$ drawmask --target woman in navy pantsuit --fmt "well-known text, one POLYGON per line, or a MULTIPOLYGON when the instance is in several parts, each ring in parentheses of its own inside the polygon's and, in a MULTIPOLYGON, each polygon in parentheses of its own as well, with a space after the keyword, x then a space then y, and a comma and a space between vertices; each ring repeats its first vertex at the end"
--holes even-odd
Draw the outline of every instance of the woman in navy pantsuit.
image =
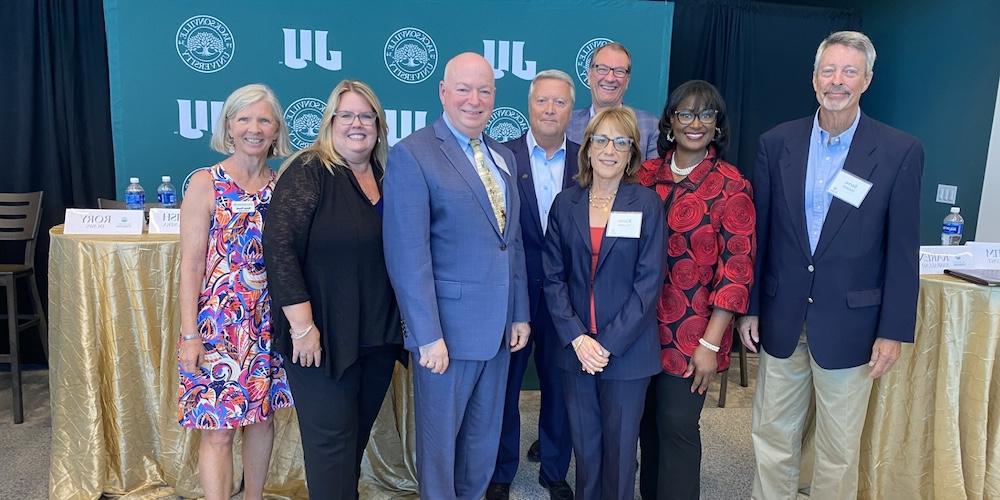
POLYGON ((666 234, 661 201, 655 193, 633 182, 642 158, 635 115, 629 108, 615 108, 598 112, 586 129, 580 151, 578 185, 564 190, 555 198, 548 223, 543 261, 545 276, 544 292, 563 350, 556 361, 563 370, 565 395, 576 462, 576 498, 583 500, 634 499, 637 442, 646 389, 651 376, 660 371, 656 308, 665 273, 666 234))

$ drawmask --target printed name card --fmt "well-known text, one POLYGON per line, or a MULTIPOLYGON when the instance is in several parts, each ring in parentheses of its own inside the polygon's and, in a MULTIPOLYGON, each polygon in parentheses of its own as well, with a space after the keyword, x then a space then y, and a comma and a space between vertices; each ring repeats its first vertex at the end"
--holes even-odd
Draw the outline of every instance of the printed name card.
POLYGON ((148 232, 151 234, 179 234, 180 213, 180 209, 151 208, 149 212, 149 219, 148 232))
POLYGON ((144 220, 143 210, 108 210, 76 209, 68 208, 65 213, 63 234, 142 235, 144 220))
POLYGON ((975 251, 971 248, 966 246, 921 246, 919 258, 920 274, 944 274, 944 269, 971 269, 976 267, 975 251))
POLYGON ((990 242, 967 242, 966 246, 973 250, 975 257, 975 268, 980 269, 1000 269, 1000 243, 990 242))

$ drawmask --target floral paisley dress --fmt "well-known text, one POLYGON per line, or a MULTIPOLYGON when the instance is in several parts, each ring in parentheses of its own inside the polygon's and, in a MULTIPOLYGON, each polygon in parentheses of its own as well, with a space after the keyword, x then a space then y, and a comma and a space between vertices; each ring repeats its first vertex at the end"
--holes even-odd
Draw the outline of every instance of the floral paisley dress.
POLYGON ((271 325, 270 302, 261 244, 262 229, 275 181, 273 171, 267 185, 257 192, 249 193, 240 188, 219 163, 210 168, 214 183, 215 209, 209 233, 204 284, 199 298, 197 324, 206 353, 204 361, 194 374, 180 370, 179 399, 179 423, 185 428, 208 429, 232 429, 264 421, 277 409, 292 406, 292 398, 279 354, 271 350, 271 325))

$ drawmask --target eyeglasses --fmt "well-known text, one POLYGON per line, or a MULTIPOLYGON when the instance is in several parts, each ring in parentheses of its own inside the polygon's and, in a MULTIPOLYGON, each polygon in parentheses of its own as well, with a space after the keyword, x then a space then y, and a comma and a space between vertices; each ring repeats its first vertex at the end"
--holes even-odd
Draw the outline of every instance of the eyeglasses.
POLYGON ((675 110, 673 114, 682 125, 690 125, 697 117, 702 124, 709 125, 714 124, 717 118, 718 110, 710 109, 706 109, 696 113, 689 110, 675 110))
POLYGON ((600 64, 594 64, 590 67, 600 76, 605 76, 612 72, 616 77, 622 78, 626 77, 630 72, 630 68, 620 67, 610 67, 606 65, 600 64))
POLYGON ((591 147, 597 150, 604 150, 610 142, 613 144, 614 149, 620 152, 629 152, 633 143, 632 138, 622 137, 616 137, 612 139, 605 135, 601 134, 595 134, 590 137, 591 141, 591 147))
POLYGON ((377 118, 377 114, 373 112, 369 112, 355 113, 351 111, 339 111, 335 113, 336 121, 342 125, 352 125, 355 119, 358 118, 362 125, 369 126, 373 125, 377 118))

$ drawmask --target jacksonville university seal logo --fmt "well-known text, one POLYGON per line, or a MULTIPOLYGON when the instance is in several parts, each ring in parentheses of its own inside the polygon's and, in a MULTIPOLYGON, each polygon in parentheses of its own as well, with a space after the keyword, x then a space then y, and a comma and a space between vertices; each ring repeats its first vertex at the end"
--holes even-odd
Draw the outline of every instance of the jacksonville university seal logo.
POLYGON ((528 121, 522 113, 516 109, 508 107, 499 107, 494 110, 486 126, 485 132, 496 141, 501 142, 505 142, 517 138, 526 133, 529 127, 528 121))
POLYGON ((398 30, 389 37, 384 48, 384 59, 386 67, 395 78, 405 83, 413 84, 421 82, 429 78, 435 71, 438 59, 438 51, 433 39, 420 29, 411 27, 407 27, 398 30))
POLYGON ((309 97, 296 100, 287 107, 283 116, 289 130, 289 138, 292 145, 297 149, 301 149, 313 143, 317 138, 323 115, 326 106, 324 101, 314 98, 309 97))
POLYGON ((594 38, 582 45, 577 54, 575 62, 577 78, 586 88, 590 88, 587 77, 592 58, 594 51, 602 46, 612 42, 612 40, 605 38, 594 38))
POLYGON ((176 34, 176 49, 179 56, 188 67, 202 73, 214 73, 226 67, 233 57, 235 49, 235 43, 232 33, 227 26, 215 17, 204 15, 197 15, 186 20, 179 28, 176 34))

